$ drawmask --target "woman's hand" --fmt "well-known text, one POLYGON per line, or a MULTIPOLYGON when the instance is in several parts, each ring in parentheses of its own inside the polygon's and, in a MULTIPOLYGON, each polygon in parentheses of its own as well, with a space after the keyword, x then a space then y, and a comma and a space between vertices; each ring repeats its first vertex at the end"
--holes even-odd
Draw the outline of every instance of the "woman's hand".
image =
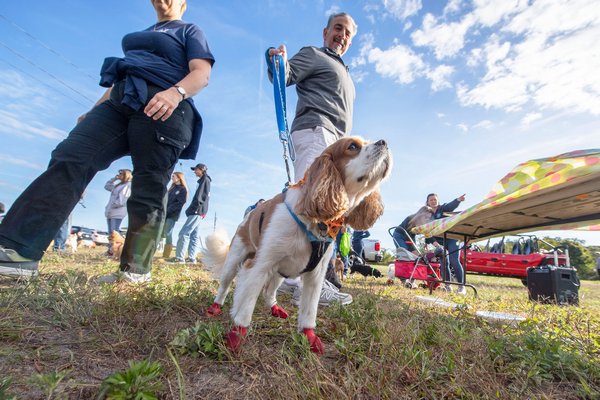
POLYGON ((182 100, 181 94, 177 91, 175 87, 172 87, 163 91, 156 93, 148 103, 144 109, 145 114, 155 120, 161 119, 164 122, 169 118, 182 100))

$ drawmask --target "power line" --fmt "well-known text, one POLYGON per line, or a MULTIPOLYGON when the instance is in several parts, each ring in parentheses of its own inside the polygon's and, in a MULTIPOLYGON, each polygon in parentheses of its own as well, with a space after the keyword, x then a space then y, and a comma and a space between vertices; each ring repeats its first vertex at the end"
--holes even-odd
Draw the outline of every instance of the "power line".
POLYGON ((10 62, 3 59, 0 59, 3 62, 27 76, 53 90, 59 93, 65 97, 82 106, 88 109, 89 105, 81 103, 81 102, 69 96, 63 92, 41 80, 30 74, 22 69, 11 63, 10 62))
POLYGON ((45 73, 58 82, 72 91, 76 93, 87 100, 95 104, 95 101, 71 86, 42 67, 10 47, 4 43, 5 42, 0 41, 0 46, 4 47, 14 54, 21 58, 33 66, 45 73))
POLYGON ((13 26, 29 37, 33 40, 41 45, 49 51, 86 76, 90 78, 95 82, 97 82, 98 78, 92 76, 88 73, 61 54, 40 40, 32 34, 27 31, 23 28, 7 18, 5 15, 0 14, 0 18, 5 20, 5 21, 13 26))

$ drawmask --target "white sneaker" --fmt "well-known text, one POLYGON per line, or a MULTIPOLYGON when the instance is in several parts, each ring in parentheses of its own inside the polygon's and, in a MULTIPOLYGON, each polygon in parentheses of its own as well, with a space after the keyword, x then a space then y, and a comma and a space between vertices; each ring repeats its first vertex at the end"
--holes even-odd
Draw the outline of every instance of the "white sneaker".
POLYGON ((452 288, 450 284, 444 284, 439 287, 439 290, 446 292, 452 292, 452 288))
POLYGON ((102 283, 113 283, 119 281, 124 281, 137 284, 151 282, 151 273, 149 272, 145 274, 139 274, 128 272, 117 272, 110 275, 99 277, 95 282, 102 283))
POLYGON ((293 295, 298 285, 291 285, 289 284, 284 280, 277 290, 278 295, 279 294, 288 294, 293 295))
POLYGON ((467 293, 466 289, 464 285, 460 285, 456 293, 462 295, 466 295, 467 293))
POLYGON ((325 280, 322 288, 319 300, 319 305, 324 306, 330 306, 334 302, 338 302, 344 305, 351 304, 353 300, 350 294, 340 292, 335 286, 326 280, 325 280))

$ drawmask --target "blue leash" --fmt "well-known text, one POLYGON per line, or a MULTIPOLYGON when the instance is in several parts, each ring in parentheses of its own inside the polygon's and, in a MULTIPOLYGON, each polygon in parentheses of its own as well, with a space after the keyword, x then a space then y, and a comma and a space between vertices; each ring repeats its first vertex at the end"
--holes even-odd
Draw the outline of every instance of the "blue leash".
POLYGON ((292 182, 288 160, 288 150, 289 152, 289 158, 293 161, 295 161, 296 157, 294 146, 288 127, 287 119, 286 100, 285 64, 282 55, 275 55, 270 59, 271 67, 273 74, 274 100, 275 104, 277 122, 279 134, 279 138, 283 148, 283 156, 285 163, 288 180, 288 184, 292 182))

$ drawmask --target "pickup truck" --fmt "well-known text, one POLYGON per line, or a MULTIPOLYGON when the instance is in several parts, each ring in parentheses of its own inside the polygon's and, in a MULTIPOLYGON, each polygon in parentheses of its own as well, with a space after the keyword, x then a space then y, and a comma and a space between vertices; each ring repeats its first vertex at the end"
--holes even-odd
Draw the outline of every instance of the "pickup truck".
POLYGON ((359 256, 364 260, 374 262, 382 262, 383 258, 380 241, 376 239, 370 239, 364 238, 366 239, 362 239, 363 249, 363 253, 359 256))

